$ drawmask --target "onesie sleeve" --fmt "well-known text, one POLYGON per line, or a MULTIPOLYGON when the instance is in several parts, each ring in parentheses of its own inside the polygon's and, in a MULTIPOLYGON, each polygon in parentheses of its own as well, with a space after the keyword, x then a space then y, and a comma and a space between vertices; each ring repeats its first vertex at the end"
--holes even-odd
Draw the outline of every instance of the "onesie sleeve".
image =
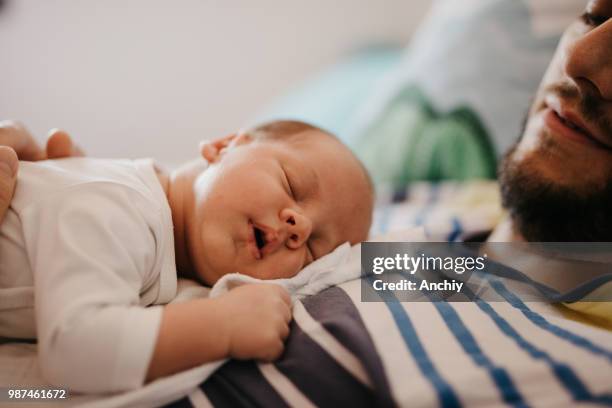
POLYGON ((140 305, 139 295, 150 276, 155 260, 156 240, 143 212, 151 204, 142 196, 126 187, 110 183, 97 183, 90 186, 75 188, 56 194, 51 198, 25 209, 22 221, 29 259, 34 274, 35 308, 40 366, 43 376, 54 385, 65 387, 77 392, 98 393, 114 392, 137 388, 143 385, 158 333, 162 311, 162 306, 145 308, 140 305))

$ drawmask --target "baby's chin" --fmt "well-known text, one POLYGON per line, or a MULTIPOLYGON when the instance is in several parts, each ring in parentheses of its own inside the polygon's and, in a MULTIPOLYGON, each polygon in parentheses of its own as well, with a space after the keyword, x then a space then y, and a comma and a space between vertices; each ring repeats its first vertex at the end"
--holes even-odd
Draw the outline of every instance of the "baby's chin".
POLYGON ((192 273, 183 277, 194 280, 205 286, 211 287, 215 285, 217 281, 221 279, 224 274, 222 273, 215 273, 211 271, 199 269, 200 270, 195 270, 191 272, 192 273))
POLYGON ((239 268, 238 266, 238 271, 240 274, 248 276, 255 279, 263 280, 267 280, 288 279, 295 277, 303 268, 295 270, 295 268, 283 270, 279 270, 275 268, 265 267, 267 268, 239 268))
POLYGON ((285 279, 290 279, 298 275, 305 267, 300 267, 298 268, 293 268, 280 271, 278 270, 267 270, 264 272, 255 273, 251 275, 252 277, 264 280, 285 279))

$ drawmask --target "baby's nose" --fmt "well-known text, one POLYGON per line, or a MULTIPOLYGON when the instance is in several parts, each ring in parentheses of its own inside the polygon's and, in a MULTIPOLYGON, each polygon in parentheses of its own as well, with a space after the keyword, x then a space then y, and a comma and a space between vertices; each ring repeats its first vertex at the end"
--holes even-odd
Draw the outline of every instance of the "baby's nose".
POLYGON ((309 239, 312 229, 312 222, 307 216, 303 215, 292 209, 286 209, 282 211, 281 216, 286 232, 286 244, 289 248, 296 249, 302 246, 309 239))

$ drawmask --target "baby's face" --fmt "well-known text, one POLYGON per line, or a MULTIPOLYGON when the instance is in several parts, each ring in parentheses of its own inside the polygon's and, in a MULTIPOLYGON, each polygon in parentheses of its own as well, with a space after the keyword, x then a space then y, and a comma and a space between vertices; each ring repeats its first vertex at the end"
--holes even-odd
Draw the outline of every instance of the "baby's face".
POLYGON ((255 140, 246 135, 237 136, 194 181, 193 211, 186 229, 189 254, 195 271, 204 282, 211 285, 227 273, 237 272, 263 279, 289 278, 295 275, 308 264, 328 253, 344 242, 356 243, 366 239, 371 221, 372 199, 364 173, 356 160, 341 143, 316 131, 307 131, 289 141, 255 140))

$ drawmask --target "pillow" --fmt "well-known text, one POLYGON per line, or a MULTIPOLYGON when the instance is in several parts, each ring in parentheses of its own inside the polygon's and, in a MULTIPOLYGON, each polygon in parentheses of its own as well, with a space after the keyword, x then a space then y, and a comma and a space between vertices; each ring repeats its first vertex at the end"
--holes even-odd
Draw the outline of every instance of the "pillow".
POLYGON ((434 5, 406 51, 401 63, 368 98, 353 120, 346 139, 363 160, 376 182, 402 186, 413 180, 495 178, 496 160, 520 134, 522 121, 564 28, 578 16, 586 0, 471 0, 467 1, 439 0, 434 5))

